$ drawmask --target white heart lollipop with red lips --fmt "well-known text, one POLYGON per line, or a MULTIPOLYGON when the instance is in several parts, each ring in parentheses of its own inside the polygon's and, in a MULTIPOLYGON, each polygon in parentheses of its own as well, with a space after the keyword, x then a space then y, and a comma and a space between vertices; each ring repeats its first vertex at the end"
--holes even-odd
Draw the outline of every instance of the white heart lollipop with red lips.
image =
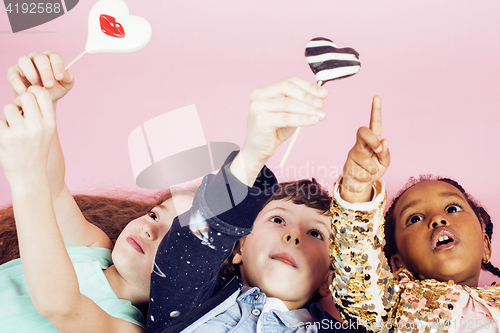
POLYGON ((92 8, 89 15, 88 30, 88 37, 86 45, 86 52, 90 53, 133 52, 139 50, 150 41, 152 30, 148 21, 141 17, 137 16, 129 15, 129 10, 127 4, 121 0, 99 0, 92 8))

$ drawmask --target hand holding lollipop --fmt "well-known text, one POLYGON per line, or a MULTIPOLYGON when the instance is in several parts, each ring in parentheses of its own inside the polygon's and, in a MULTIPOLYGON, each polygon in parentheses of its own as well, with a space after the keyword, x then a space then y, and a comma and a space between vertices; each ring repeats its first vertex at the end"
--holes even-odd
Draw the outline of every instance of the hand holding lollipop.
POLYGON ((15 97, 27 91, 29 86, 38 85, 48 89, 53 103, 64 96, 74 86, 74 77, 72 72, 67 69, 86 53, 121 52, 132 52, 140 49, 148 43, 151 37, 151 25, 144 19, 137 16, 131 16, 125 2, 121 0, 101 0, 92 7, 89 15, 88 38, 85 51, 65 67, 61 55, 51 51, 39 52, 33 52, 26 56, 20 57, 17 63, 8 69, 7 76, 10 86, 15 97))
POLYGON ((43 53, 37 52, 32 52, 28 55, 19 57, 17 63, 10 67, 7 72, 7 79, 11 89, 15 98, 20 95, 26 92, 30 86, 37 85, 46 88, 51 98, 53 103, 65 96, 71 90, 74 85, 74 76, 72 72, 64 68, 63 58, 57 53, 50 51, 44 51, 43 53))
MULTIPOLYGON (((339 48, 329 39, 321 37, 317 37, 312 39, 306 46, 305 57, 311 69, 316 76, 318 86, 322 86, 325 82, 345 78, 356 74, 360 68, 359 53, 352 48, 339 48)), ((294 133, 290 143, 280 164, 280 167, 283 167, 299 133, 301 127, 297 127, 294 133)))

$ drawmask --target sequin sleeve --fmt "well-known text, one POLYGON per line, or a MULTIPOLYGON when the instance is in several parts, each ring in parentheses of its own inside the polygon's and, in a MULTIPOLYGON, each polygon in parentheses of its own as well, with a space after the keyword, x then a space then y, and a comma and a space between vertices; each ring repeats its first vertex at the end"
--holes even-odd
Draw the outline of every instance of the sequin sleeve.
POLYGON ((386 198, 385 187, 382 181, 375 186, 375 198, 369 202, 352 204, 345 201, 339 196, 339 186, 337 181, 331 206, 332 218, 332 237, 330 247, 336 275, 331 287, 333 296, 345 319, 355 322, 360 330, 377 331, 381 330, 380 324, 392 321, 391 309, 393 308, 399 289, 395 282, 386 259, 382 250, 384 243, 383 234, 383 214, 386 198))

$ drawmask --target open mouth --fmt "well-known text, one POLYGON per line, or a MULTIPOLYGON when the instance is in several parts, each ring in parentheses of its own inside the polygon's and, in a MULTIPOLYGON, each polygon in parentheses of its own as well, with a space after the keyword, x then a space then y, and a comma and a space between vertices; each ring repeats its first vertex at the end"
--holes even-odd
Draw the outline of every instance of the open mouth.
POLYGON ((457 235, 453 231, 453 230, 447 227, 441 227, 435 229, 432 235, 432 240, 433 250, 444 250, 449 249, 453 247, 458 243, 459 239, 457 235))
POLYGON ((449 237, 450 236, 443 236, 439 238, 436 244, 436 247, 438 247, 442 245, 445 245, 449 243, 454 241, 454 239, 449 237))

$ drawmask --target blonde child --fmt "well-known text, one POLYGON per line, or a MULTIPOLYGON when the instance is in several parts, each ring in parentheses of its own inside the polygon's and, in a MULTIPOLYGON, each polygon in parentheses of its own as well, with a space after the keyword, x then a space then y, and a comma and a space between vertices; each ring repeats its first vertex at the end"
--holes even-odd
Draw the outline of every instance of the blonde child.
POLYGON ((393 275, 383 251, 384 241, 383 211, 385 206, 385 185, 379 180, 385 172, 390 162, 387 140, 381 140, 380 98, 374 97, 371 129, 363 128, 359 129, 357 143, 350 152, 344 168, 344 177, 337 183, 331 208, 335 239, 331 248, 335 263, 336 278, 332 286, 333 294, 346 318, 350 319, 356 329, 360 331, 437 332, 498 332, 498 321, 500 317, 500 288, 496 286, 481 288, 477 286, 482 264, 488 262, 491 255, 491 239, 492 225, 485 210, 470 197, 458 183, 448 179, 427 177, 412 183, 401 191, 396 197, 386 216, 386 253, 399 270, 393 275))

